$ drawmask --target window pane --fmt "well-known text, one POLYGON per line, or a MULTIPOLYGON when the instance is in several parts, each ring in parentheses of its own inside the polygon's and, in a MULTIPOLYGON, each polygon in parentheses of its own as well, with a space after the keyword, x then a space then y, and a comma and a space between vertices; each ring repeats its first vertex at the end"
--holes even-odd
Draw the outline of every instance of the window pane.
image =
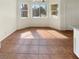
POLYGON ((33 17, 39 17, 40 16, 39 11, 40 10, 39 7, 41 7, 37 4, 33 4, 32 6, 32 10, 33 14, 32 13, 33 17))
POLYGON ((41 17, 46 16, 47 8, 46 4, 42 4, 41 6, 40 4, 40 15, 41 17))
POLYGON ((28 9, 27 4, 22 4, 21 7, 21 17, 28 17, 28 9))
POLYGON ((32 0, 35 2, 46 2, 46 0, 32 0))
POLYGON ((33 4, 32 7, 32 16, 35 17, 42 17, 46 16, 47 12, 47 5, 42 3, 37 3, 39 4, 33 4))
POLYGON ((21 11, 21 17, 28 17, 28 11, 21 11))
POLYGON ((51 4, 51 14, 53 15, 57 15, 58 11, 57 12, 58 5, 57 4, 53 4, 52 6, 51 4))
POLYGON ((25 3, 23 6, 22 4, 21 10, 28 10, 27 5, 25 3))

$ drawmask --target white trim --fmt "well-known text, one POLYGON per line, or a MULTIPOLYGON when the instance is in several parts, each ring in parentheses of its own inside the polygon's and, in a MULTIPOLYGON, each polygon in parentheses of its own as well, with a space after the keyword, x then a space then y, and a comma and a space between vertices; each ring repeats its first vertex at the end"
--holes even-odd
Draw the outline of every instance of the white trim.
POLYGON ((74 54, 79 58, 79 54, 75 51, 74 50, 74 54))
POLYGON ((12 34, 12 33, 16 31, 17 30, 14 30, 8 34, 1 39, 0 40, 0 49, 1 47, 1 42, 6 38, 12 34))

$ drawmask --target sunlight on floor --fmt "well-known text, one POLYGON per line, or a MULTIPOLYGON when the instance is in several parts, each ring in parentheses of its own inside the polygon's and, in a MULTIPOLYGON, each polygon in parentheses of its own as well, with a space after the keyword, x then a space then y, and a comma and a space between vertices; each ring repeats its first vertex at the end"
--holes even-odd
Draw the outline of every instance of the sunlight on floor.
POLYGON ((37 33, 43 38, 53 39, 51 38, 55 39, 68 39, 68 37, 54 30, 37 30, 37 33))
POLYGON ((34 39, 34 37, 31 32, 32 31, 29 31, 21 34, 21 38, 26 39, 34 39))
POLYGON ((47 39, 51 39, 51 35, 46 31, 48 30, 37 30, 37 33, 42 37, 40 38, 47 39))
POLYGON ((51 35, 57 37, 55 38, 64 39, 68 39, 68 37, 63 34, 58 32, 54 30, 48 30, 47 32, 51 34, 51 35))
POLYGON ((38 38, 49 39, 53 39, 51 38, 56 39, 68 39, 68 37, 61 33, 55 30, 35 30, 35 35, 30 31, 26 32, 21 34, 21 38, 26 39, 33 39, 37 37, 38 35, 38 38))

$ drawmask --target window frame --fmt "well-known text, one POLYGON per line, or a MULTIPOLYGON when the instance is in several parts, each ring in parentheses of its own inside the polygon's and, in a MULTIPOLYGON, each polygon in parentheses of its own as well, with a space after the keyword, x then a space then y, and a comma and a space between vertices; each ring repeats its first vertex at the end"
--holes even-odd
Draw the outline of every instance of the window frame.
POLYGON ((32 14, 31 15, 32 18, 47 18, 48 17, 48 6, 47 2, 41 2, 35 1, 37 2, 32 2, 31 6, 31 10, 32 14), (35 17, 33 16, 33 12, 32 5, 35 3, 41 5, 41 4, 45 4, 47 7, 45 10, 46 10, 46 16, 42 17, 38 16, 40 17, 35 17))
POLYGON ((51 15, 53 15, 57 16, 58 14, 58 4, 51 4, 51 15))
POLYGON ((19 8, 20 12, 19 10, 19 16, 22 18, 27 18, 29 17, 29 13, 28 4, 26 3, 21 3, 19 8), (27 10, 22 10, 21 9, 22 4, 27 5, 27 10), (23 11, 27 11, 27 17, 26 16, 24 17, 21 15, 21 12, 23 11))

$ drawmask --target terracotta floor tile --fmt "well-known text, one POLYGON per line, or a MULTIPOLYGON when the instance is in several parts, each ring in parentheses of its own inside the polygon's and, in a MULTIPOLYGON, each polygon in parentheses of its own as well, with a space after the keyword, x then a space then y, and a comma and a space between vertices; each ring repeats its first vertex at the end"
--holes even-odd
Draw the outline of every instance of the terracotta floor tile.
POLYGON ((48 45, 48 44, 46 39, 40 39, 39 42, 40 45, 48 45))
POLYGON ((38 54, 39 52, 38 53, 39 47, 40 46, 30 46, 28 52, 28 53, 33 54, 38 54))
POLYGON ((39 59, 51 59, 51 56, 49 55, 39 55, 39 59))
POLYGON ((32 45, 39 46, 40 44, 39 40, 40 41, 39 39, 33 39, 31 43, 32 45))
POLYGON ((39 59, 38 56, 39 55, 30 54, 28 55, 26 56, 28 56, 27 59, 39 59))
POLYGON ((39 54, 51 54, 51 49, 50 51, 49 46, 40 46, 39 49, 39 54))
POLYGON ((26 54, 8 54, 0 56, 0 59, 38 59, 38 55, 26 54))
POLYGON ((53 46, 55 47, 50 47, 51 53, 54 54, 58 54, 56 55, 60 54, 64 54, 69 53, 65 50, 66 49, 61 46, 53 46))
POLYGON ((53 55, 52 54, 51 59, 78 59, 76 58, 71 55, 65 55, 59 54, 61 55, 53 55))

